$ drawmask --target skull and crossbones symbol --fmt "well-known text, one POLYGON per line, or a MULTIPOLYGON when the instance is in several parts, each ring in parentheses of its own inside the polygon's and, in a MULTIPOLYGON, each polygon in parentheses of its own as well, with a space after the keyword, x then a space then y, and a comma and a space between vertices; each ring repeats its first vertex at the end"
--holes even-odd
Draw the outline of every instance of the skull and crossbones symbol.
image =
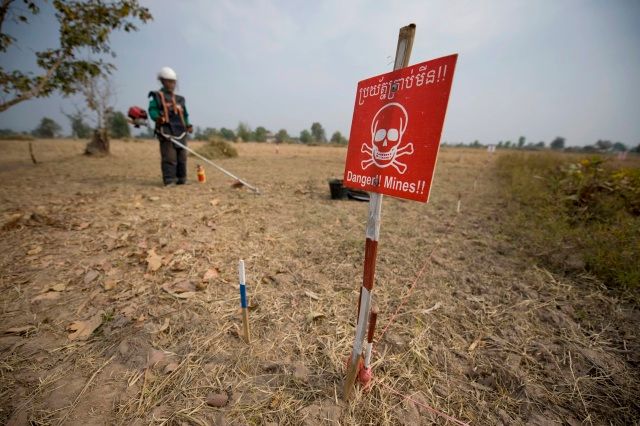
POLYGON ((361 152, 372 156, 360 163, 363 170, 374 164, 382 169, 391 166, 395 168, 400 174, 404 174, 407 168, 406 164, 398 161, 398 157, 414 154, 414 145, 410 142, 401 147, 402 139, 407 127, 408 121, 408 114, 406 110, 400 103, 394 102, 385 105, 376 113, 372 121, 371 128, 371 146, 365 143, 361 146, 361 152))

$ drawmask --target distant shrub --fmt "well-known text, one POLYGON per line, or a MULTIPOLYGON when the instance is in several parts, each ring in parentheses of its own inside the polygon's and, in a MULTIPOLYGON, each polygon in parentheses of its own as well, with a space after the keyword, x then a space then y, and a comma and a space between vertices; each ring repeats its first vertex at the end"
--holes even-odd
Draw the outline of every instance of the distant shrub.
POLYGON ((237 151, 235 147, 225 140, 219 137, 212 137, 206 144, 196 150, 199 154, 209 159, 213 159, 228 158, 237 157, 238 155, 237 151))
POLYGON ((507 197, 516 202, 511 204, 510 215, 513 219, 509 230, 525 243, 529 251, 554 266, 567 270, 584 268, 600 278, 609 287, 630 290, 640 288, 640 191, 640 167, 617 167, 600 157, 583 158, 579 160, 575 157, 547 154, 508 154, 497 159, 498 172, 504 185, 507 197))

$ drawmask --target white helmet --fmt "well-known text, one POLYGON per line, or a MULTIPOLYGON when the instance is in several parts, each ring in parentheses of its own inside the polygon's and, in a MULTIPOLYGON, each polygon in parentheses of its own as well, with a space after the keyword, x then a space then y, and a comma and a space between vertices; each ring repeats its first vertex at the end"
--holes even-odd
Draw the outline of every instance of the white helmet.
POLYGON ((158 74, 158 79, 173 80, 177 80, 177 75, 173 69, 169 67, 162 67, 158 74))

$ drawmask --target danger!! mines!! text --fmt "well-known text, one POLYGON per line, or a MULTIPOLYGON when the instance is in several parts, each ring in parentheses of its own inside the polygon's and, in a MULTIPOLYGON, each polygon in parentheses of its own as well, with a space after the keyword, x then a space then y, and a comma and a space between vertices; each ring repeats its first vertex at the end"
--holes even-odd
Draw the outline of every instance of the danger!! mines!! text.
POLYGON ((364 188, 367 187, 377 187, 382 180, 383 187, 391 190, 413 193, 417 193, 421 194, 424 193, 426 183, 423 179, 416 182, 410 182, 401 180, 393 176, 385 176, 383 180, 380 175, 372 176, 368 176, 356 174, 348 170, 347 175, 347 180, 364 188))

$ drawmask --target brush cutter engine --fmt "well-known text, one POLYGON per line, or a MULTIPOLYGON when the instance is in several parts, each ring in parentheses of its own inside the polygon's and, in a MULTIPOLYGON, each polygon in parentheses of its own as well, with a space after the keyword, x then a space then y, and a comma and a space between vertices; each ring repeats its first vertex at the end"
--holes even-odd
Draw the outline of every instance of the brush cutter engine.
POLYGON ((147 126, 147 122, 148 118, 147 112, 143 108, 136 106, 131 106, 128 111, 128 117, 135 128, 139 128, 141 126, 147 126))

